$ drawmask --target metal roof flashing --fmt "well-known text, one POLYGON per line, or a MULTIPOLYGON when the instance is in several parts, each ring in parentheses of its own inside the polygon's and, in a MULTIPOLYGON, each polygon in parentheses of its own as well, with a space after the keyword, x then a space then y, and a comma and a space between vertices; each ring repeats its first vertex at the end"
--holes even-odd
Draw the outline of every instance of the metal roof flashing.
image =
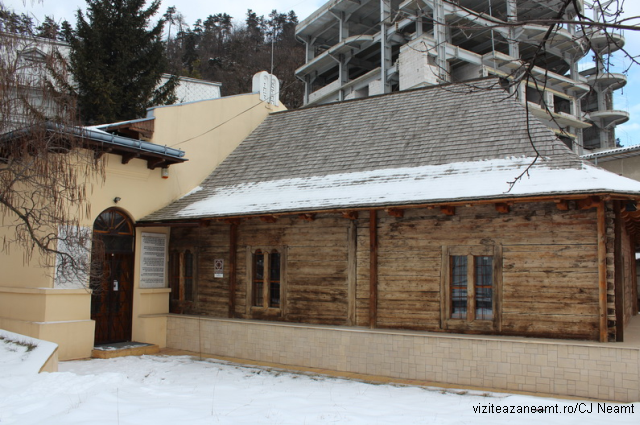
MULTIPOLYGON (((121 136, 103 131, 95 127, 66 127, 51 123, 46 123, 46 131, 63 137, 79 137, 86 148, 94 150, 96 157, 109 153, 122 156, 122 163, 126 164, 132 159, 137 158, 147 161, 147 168, 152 169, 160 167, 167 167, 174 164, 188 161, 184 158, 185 152, 181 150, 144 141, 121 136)), ((27 136, 33 132, 33 128, 23 128, 3 135, 1 140, 8 141, 27 136)))

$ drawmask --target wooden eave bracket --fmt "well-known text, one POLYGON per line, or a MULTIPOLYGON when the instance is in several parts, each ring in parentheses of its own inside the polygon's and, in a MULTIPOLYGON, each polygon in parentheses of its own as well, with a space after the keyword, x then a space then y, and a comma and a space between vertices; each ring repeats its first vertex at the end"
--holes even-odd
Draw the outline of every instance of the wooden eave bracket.
POLYGON ((584 210, 588 209, 595 208, 597 207, 600 201, 600 199, 596 196, 592 196, 584 199, 581 199, 576 202, 576 205, 579 210, 584 210))
POLYGON ((314 213, 301 213, 303 214, 299 214, 298 217, 303 220, 306 221, 310 222, 315 220, 316 214, 314 213))
POLYGON ((94 152, 94 159, 97 160, 101 159, 105 154, 112 152, 112 148, 107 148, 105 149, 96 149, 94 152))
POLYGON ((165 159, 163 158, 149 158, 151 159, 147 159, 147 168, 153 170, 159 166, 163 166, 164 168, 165 159))
POLYGON ((502 214, 505 214, 510 212, 510 207, 512 206, 508 203, 496 203, 495 206, 496 211, 502 214))
POLYGON ((228 218, 221 220, 225 223, 231 225, 239 225, 241 221, 241 219, 239 218, 228 218))
POLYGON ((442 213, 446 215, 451 216, 455 215, 455 206, 452 206, 448 205, 446 206, 441 206, 440 209, 442 213))
POLYGON ((556 208, 561 211, 568 211, 569 209, 569 201, 567 200, 555 200, 556 208))
POLYGON ((388 215, 393 217, 402 218, 404 215, 404 209, 398 208, 387 208, 386 211, 388 215))
POLYGON ((261 216, 259 217, 262 222, 269 223, 274 223, 277 221, 277 217, 272 215, 264 215, 266 216, 261 216))
POLYGON ((137 158, 141 157, 139 153, 129 153, 125 154, 122 154, 121 164, 127 164, 129 163, 131 159, 137 158))
POLYGON ((344 211, 346 212, 342 212, 342 216, 347 219, 354 220, 358 219, 358 212, 356 211, 344 211))

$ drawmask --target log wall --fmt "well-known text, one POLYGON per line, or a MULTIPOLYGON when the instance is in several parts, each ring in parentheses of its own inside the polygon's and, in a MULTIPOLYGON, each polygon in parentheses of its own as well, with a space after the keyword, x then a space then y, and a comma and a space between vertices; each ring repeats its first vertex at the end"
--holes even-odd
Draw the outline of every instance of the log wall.
MULTIPOLYGON (((596 208, 579 210, 574 207, 561 212, 553 202, 512 205, 508 213, 499 213, 492 204, 456 208, 454 215, 445 215, 438 209, 405 209, 403 217, 392 216, 383 211, 377 211, 377 289, 375 315, 371 315, 370 213, 360 211, 358 219, 350 220, 337 213, 317 214, 312 221, 301 220, 296 216, 280 217, 272 224, 257 219, 243 219, 237 227, 236 284, 232 316, 237 317, 317 324, 343 325, 436 331, 445 331, 441 321, 443 298, 441 287, 443 246, 500 246, 502 279, 495 296, 500 298, 500 325, 487 333, 528 336, 599 340, 599 283, 596 208), (280 311, 266 311, 249 307, 247 293, 251 252, 254 247, 286 248, 286 274, 283 285, 286 302, 280 311)), ((230 225, 214 221, 209 227, 172 229, 171 247, 194 247, 197 254, 196 299, 189 313, 221 317, 229 317, 229 267, 230 225), (225 260, 224 278, 213 278, 213 259, 225 260)), ((624 256, 631 258, 631 251, 624 256)))
MULTIPOLYGON (((403 219, 380 214, 379 225, 379 274, 378 327, 419 329, 433 331, 442 331, 440 323, 441 298, 440 285, 442 246, 494 245, 499 243, 503 248, 502 317, 501 334, 586 339, 597 339, 598 325, 598 286, 596 216, 594 209, 579 211, 559 211, 553 203, 540 204, 516 204, 505 214, 498 213, 492 205, 457 208, 453 216, 442 214, 439 209, 429 210, 425 209, 405 210, 403 219)), ((367 288, 358 281, 358 324, 366 326, 367 288)), ((358 249, 359 279, 367 275, 367 252, 363 247, 369 233, 363 230, 358 249)))

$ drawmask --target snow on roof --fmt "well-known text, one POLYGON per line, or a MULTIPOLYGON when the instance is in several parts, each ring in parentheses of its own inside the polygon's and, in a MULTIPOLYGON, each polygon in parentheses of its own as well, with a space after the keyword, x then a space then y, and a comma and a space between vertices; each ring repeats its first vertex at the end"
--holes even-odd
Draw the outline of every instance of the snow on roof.
POLYGON ((402 205, 436 202, 510 198, 570 193, 619 192, 637 193, 640 189, 640 183, 585 164, 581 169, 554 169, 545 164, 537 165, 511 188, 510 182, 526 169, 535 158, 510 159, 456 163, 424 167, 391 169, 250 183, 216 188, 205 198, 188 205, 175 214, 181 218, 253 214, 293 211, 306 211, 354 207, 368 207, 402 205))
POLYGON ((502 199, 539 195, 621 193, 640 197, 640 183, 613 174, 595 167, 572 152, 543 124, 501 88, 497 78, 396 93, 272 114, 236 148, 201 185, 202 190, 184 197, 143 219, 147 221, 177 220, 200 217, 212 217, 350 208, 377 207, 473 200, 502 199), (528 174, 509 191, 509 184, 531 164, 537 153, 541 156, 528 174))

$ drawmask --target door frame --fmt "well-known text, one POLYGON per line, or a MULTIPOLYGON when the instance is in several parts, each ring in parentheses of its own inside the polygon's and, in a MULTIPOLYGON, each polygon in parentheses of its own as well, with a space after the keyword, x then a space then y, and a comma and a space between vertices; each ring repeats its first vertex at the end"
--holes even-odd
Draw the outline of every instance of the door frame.
POLYGON ((92 264, 99 273, 92 273, 91 286, 92 290, 91 305, 91 319, 95 321, 94 345, 131 341, 133 325, 133 306, 135 279, 135 244, 136 234, 134 221, 127 212, 119 208, 107 208, 96 217, 93 225, 92 264), (130 268, 115 276, 112 267, 123 263, 128 264, 130 268), (103 246, 97 245, 100 235, 107 236, 107 241, 103 246), (128 279, 122 280, 122 273, 127 273, 128 279), (121 312, 120 309, 124 304, 125 310, 121 312), (117 306, 117 311, 112 307, 117 306))

